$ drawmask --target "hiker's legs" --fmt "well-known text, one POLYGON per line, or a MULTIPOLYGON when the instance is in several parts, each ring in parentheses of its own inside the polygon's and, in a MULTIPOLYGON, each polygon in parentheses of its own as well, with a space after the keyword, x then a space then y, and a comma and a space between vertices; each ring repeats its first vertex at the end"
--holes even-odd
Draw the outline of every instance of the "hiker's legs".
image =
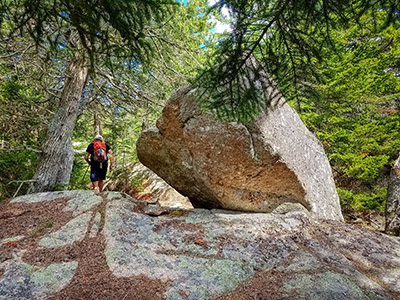
POLYGON ((97 174, 98 176, 98 181, 99 191, 101 192, 103 191, 104 181, 106 179, 106 175, 108 166, 107 162, 103 162, 102 164, 102 168, 99 169, 97 174))
POLYGON ((103 180, 99 180, 98 183, 99 191, 102 192, 103 190, 104 181, 103 180))
POLYGON ((103 191, 104 181, 106 177, 107 167, 107 163, 103 163, 103 165, 101 169, 100 166, 94 165, 92 165, 91 173, 90 177, 93 185, 93 190, 98 190, 96 191, 102 192, 103 191))
POLYGON ((99 191, 99 181, 94 181, 92 182, 93 190, 95 190, 99 191))
POLYGON ((92 165, 91 171, 90 178, 92 182, 92 189, 98 191, 99 191, 99 179, 98 172, 94 165, 92 165))

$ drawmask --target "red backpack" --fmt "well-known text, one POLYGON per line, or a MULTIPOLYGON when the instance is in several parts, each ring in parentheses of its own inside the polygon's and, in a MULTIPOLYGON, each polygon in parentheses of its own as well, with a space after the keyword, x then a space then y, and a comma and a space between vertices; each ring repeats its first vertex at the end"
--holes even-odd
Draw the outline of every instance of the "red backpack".
POLYGON ((94 149, 94 153, 93 158, 94 160, 99 162, 103 162, 107 160, 106 147, 105 142, 95 142, 93 143, 94 149))

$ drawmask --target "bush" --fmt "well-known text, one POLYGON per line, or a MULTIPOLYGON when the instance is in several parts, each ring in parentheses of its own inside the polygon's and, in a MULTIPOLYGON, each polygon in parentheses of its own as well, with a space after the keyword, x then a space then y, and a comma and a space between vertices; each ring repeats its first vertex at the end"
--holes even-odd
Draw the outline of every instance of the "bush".
MULTIPOLYGON (((20 184, 19 182, 14 183, 11 181, 18 180, 29 180, 33 177, 37 165, 39 160, 39 154, 28 150, 21 150, 19 151, 7 152, 0 151, 0 168, 1 172, 0 179, 0 202, 7 198, 11 198, 17 190, 20 184)), ((20 195, 26 193, 29 187, 29 183, 24 183, 21 188, 18 194, 20 195)))
POLYGON ((385 209, 385 204, 387 193, 387 189, 383 188, 377 189, 377 193, 362 193, 356 194, 349 190, 337 188, 337 190, 340 200, 342 208, 351 208, 356 210, 369 209, 378 210, 383 212, 385 209))
POLYGON ((69 189, 73 190, 82 189, 89 189, 88 184, 89 182, 90 184, 90 171, 89 166, 86 162, 83 157, 83 155, 79 155, 75 154, 74 159, 73 167, 70 180, 69 189))

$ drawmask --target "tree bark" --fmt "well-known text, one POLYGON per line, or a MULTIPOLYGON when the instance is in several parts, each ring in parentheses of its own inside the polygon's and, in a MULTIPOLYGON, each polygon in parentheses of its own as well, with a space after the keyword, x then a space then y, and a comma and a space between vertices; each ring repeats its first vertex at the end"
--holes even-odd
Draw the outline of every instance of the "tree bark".
POLYGON ((66 189, 68 186, 73 164, 72 134, 76 123, 83 90, 87 80, 88 74, 88 68, 84 59, 75 57, 68 64, 65 78, 65 82, 63 91, 59 106, 50 124, 45 142, 43 146, 41 158, 34 177, 35 181, 29 190, 28 193, 40 192, 58 189, 66 189))
POLYGON ((94 136, 98 135, 102 135, 101 121, 100 116, 99 109, 97 105, 96 105, 94 113, 94 136))
POLYGON ((394 166, 391 172, 390 177, 387 194, 386 206, 385 209, 385 233, 398 236, 400 235, 400 156, 396 161, 394 166))

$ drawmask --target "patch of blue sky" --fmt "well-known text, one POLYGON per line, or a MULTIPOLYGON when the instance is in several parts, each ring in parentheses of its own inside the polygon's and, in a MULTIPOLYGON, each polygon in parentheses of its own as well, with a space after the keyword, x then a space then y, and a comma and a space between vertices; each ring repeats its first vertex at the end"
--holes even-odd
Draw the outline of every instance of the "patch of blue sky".
POLYGON ((57 43, 57 48, 62 49, 68 48, 67 47, 67 43, 68 42, 65 41, 57 43))
POLYGON ((184 5, 185 6, 187 6, 189 1, 190 0, 175 0, 175 1, 180 3, 184 5))
POLYGON ((57 18, 62 19, 63 19, 67 21, 70 21, 69 15, 67 11, 62 11, 59 13, 59 17, 57 18))
POLYGON ((208 43, 206 42, 207 43, 203 43, 199 45, 199 48, 203 50, 207 49, 208 47, 208 43))
POLYGON ((136 70, 139 71, 141 70, 141 65, 143 64, 139 61, 132 59, 129 60, 123 63, 123 66, 131 68, 136 70))
MULTIPOLYGON (((209 22, 215 23, 215 26, 209 30, 212 33, 219 33, 221 34, 226 32, 230 32, 233 30, 232 29, 229 23, 229 20, 231 20, 231 16, 228 9, 224 4, 221 8, 220 12, 221 16, 227 21, 223 22, 217 20, 215 16, 211 16, 209 19, 209 22)), ((216 5, 218 1, 216 0, 208 0, 208 4, 210 7, 216 5)))
POLYGON ((116 105, 115 111, 117 114, 121 112, 123 109, 124 108, 118 105, 116 105))
POLYGON ((210 35, 209 35, 205 37, 205 42, 199 45, 199 47, 201 50, 205 50, 209 47, 210 43, 210 39, 211 39, 210 35))

